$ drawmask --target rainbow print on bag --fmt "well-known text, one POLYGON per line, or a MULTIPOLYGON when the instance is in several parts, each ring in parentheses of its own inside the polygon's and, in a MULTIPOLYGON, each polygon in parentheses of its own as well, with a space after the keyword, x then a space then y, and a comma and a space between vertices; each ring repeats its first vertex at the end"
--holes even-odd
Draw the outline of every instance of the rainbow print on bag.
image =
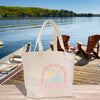
POLYGON ((41 88, 44 89, 61 88, 67 88, 66 81, 67 83, 67 74, 63 66, 61 66, 58 64, 53 64, 46 66, 43 70, 41 76, 41 88))

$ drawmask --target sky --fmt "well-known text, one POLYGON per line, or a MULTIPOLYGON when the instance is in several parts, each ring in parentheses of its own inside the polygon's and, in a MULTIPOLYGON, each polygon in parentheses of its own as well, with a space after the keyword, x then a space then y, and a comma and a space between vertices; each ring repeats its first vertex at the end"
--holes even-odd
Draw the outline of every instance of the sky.
POLYGON ((62 9, 76 12, 77 13, 89 13, 100 14, 100 0, 0 0, 0 6, 13 6, 28 7, 37 7, 51 9, 61 10, 62 9))

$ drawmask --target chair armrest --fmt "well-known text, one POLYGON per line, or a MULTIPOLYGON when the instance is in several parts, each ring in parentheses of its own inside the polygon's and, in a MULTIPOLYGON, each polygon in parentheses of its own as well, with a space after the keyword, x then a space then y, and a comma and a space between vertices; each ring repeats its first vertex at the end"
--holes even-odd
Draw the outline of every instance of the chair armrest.
POLYGON ((82 46, 86 46, 88 45, 82 44, 82 46))
POLYGON ((50 45, 53 45, 53 42, 50 42, 50 45))
POLYGON ((82 44, 82 42, 77 41, 77 44, 83 46, 88 46, 84 44, 82 44))
POLYGON ((81 52, 82 48, 81 46, 88 46, 81 43, 83 42, 81 42, 77 41, 77 47, 80 52, 81 52))
POLYGON ((77 44, 82 45, 82 42, 77 41, 77 44))

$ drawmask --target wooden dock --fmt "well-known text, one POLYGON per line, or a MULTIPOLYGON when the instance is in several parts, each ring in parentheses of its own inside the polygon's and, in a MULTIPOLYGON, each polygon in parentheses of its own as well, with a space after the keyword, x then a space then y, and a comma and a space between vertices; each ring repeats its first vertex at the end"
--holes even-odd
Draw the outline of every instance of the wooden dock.
MULTIPOLYGON (((95 59, 87 60, 82 54, 78 54, 78 56, 77 54, 75 58, 74 71, 74 83, 73 81, 74 85, 89 85, 87 84, 94 85, 100 85, 100 66, 98 66, 100 63, 100 59, 95 59)), ((4 83, 5 85, 16 84, 14 85, 20 84, 24 84, 23 71, 23 70, 16 75, 11 78, 11 79, 4 83)), ((100 54, 100 49, 99 51, 99 56, 100 54)))
POLYGON ((100 68, 99 63, 100 65, 100 59, 91 59, 90 61, 85 58, 84 56, 80 54, 81 55, 77 55, 75 59, 74 75, 74 84, 81 85, 89 84, 100 85, 100 68))
MULTIPOLYGON (((73 88, 73 97, 68 98, 70 97, 58 98, 53 98, 39 99, 40 100, 100 100, 100 85, 74 85, 73 88)), ((32 99, 24 97, 26 96, 26 91, 24 86, 22 85, 1 85, 0 88, 0 100, 35 100, 37 99, 32 99)))
MULTIPOLYGON (((75 59, 74 74, 74 84, 77 85, 85 85, 89 84, 100 85, 100 66, 97 65, 100 64, 100 59, 93 59, 89 61, 81 55, 77 55, 75 59)), ((23 73, 23 71, 20 72, 16 75, 6 82, 3 84, 24 84, 23 73)))

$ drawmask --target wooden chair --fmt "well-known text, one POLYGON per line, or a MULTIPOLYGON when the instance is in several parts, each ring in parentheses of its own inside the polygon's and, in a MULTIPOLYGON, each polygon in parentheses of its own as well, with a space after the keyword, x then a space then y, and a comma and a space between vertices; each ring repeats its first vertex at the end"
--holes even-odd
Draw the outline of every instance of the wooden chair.
POLYGON ((100 35, 92 35, 94 36, 90 36, 88 37, 88 41, 87 45, 82 44, 81 42, 77 42, 79 51, 80 52, 88 59, 92 58, 90 57, 92 56, 98 58, 100 58, 98 52, 99 54, 99 45, 100 35))
MULTIPOLYGON (((65 49, 68 50, 69 46, 69 43, 68 42, 70 38, 70 36, 66 35, 62 35, 62 37, 65 49)), ((57 38, 57 50, 59 51, 63 51, 63 50, 60 45, 58 37, 57 38)), ((53 42, 50 42, 50 46, 53 51, 53 42)))

